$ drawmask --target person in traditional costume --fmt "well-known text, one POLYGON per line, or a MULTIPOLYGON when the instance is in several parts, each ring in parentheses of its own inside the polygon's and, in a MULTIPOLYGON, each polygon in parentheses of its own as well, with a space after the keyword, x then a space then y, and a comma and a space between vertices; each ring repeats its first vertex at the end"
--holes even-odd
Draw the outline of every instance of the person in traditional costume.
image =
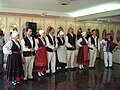
POLYGON ((92 34, 88 39, 89 53, 89 59, 90 57, 89 64, 89 69, 95 69, 94 64, 95 66, 95 62, 97 55, 97 51, 100 51, 100 42, 98 37, 97 36, 96 30, 94 28, 92 31, 92 34))
POLYGON ((35 62, 34 63, 33 72, 38 72, 38 76, 43 76, 45 71, 48 69, 48 62, 46 49, 45 44, 46 44, 45 40, 44 36, 45 38, 45 31, 43 30, 39 30, 39 34, 40 36, 38 38, 38 49, 36 53, 35 62))
POLYGON ((35 53, 38 48, 38 46, 34 37, 32 37, 32 29, 28 28, 26 30, 26 37, 21 40, 22 52, 23 52, 24 62, 24 73, 25 75, 24 80, 30 79, 31 81, 33 78, 33 74, 32 76, 33 69, 33 65, 35 58, 35 53))
POLYGON ((24 73, 22 63, 23 63, 22 58, 21 50, 21 46, 19 42, 19 33, 17 31, 13 31, 11 35, 12 36, 12 40, 8 41, 3 47, 3 52, 4 54, 8 54, 7 60, 6 71, 7 79, 8 81, 12 81, 12 85, 15 85, 19 83, 24 77, 24 73))
POLYGON ((84 69, 84 65, 88 64, 88 50, 89 52, 88 46, 88 42, 86 38, 87 35, 86 32, 83 32, 81 33, 82 37, 77 40, 76 44, 78 45, 79 49, 77 57, 77 64, 79 64, 79 68, 80 70, 84 69))
MULTIPOLYGON (((104 59, 105 68, 110 68, 111 70, 113 65, 112 64, 112 57, 113 53, 112 52, 113 50, 111 44, 112 46, 113 41, 112 37, 110 33, 108 33, 105 39, 102 40, 101 43, 103 45, 104 59)), ((118 44, 114 45, 117 46, 117 45, 118 44)), ((114 48, 115 48, 115 47, 114 46, 114 48)))
POLYGON ((76 49, 76 35, 74 34, 74 30, 71 26, 68 30, 68 34, 66 35, 65 42, 67 49, 67 68, 69 68, 73 69, 74 67, 75 51, 76 49))
POLYGON ((45 39, 46 41, 46 46, 48 61, 48 71, 47 69, 46 73, 50 73, 50 69, 51 69, 51 73, 54 74, 55 74, 56 70, 56 51, 58 46, 56 37, 54 36, 55 30, 53 27, 49 26, 48 29, 48 34, 45 39), (51 66, 51 67, 50 68, 50 66, 51 66))
POLYGON ((63 31, 59 31, 58 34, 57 40, 58 44, 57 55, 58 59, 57 68, 60 69, 65 69, 66 63, 66 58, 67 60, 66 54, 65 41, 64 36, 64 32, 63 31))
POLYGON ((3 47, 5 43, 3 31, 0 29, 0 75, 3 75, 3 62, 4 56, 3 51, 3 47))

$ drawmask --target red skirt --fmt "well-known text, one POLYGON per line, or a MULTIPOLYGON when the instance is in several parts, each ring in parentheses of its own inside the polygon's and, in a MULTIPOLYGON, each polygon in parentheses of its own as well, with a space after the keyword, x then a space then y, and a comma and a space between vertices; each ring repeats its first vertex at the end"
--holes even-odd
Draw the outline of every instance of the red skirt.
POLYGON ((80 47, 78 53, 77 60, 77 64, 88 64, 88 46, 87 45, 83 45, 83 47, 80 47))
POLYGON ((42 72, 48 69, 48 65, 47 67, 48 63, 47 57, 46 48, 44 47, 40 48, 42 49, 37 50, 34 64, 33 72, 42 72))

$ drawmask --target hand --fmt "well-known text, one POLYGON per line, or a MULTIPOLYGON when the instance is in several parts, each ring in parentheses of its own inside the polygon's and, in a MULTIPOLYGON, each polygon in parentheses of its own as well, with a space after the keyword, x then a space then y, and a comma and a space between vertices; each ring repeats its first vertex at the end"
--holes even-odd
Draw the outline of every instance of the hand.
POLYGON ((42 47, 39 47, 39 49, 42 49, 42 47))
POLYGON ((73 46, 72 44, 72 48, 75 48, 74 44, 73 46))
POLYGON ((28 46, 25 46, 25 48, 28 48, 28 46))
POLYGON ((78 46, 81 47, 82 47, 82 45, 78 46))
POLYGON ((36 50, 33 48, 32 47, 30 51, 33 52, 36 50))
POLYGON ((53 51, 54 52, 58 49, 56 48, 54 48, 53 51))

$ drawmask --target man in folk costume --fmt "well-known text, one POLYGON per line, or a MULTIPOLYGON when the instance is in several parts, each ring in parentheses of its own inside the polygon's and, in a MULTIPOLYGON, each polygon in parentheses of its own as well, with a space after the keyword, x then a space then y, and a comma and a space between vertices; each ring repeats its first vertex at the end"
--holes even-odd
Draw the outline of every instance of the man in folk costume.
MULTIPOLYGON (((112 54, 113 56, 112 50, 114 49, 110 49, 113 47, 111 46, 113 42, 113 39, 110 33, 108 33, 105 39, 102 40, 101 43, 103 46, 104 56, 104 60, 105 68, 109 68, 112 69, 112 54)), ((118 45, 114 43, 115 47, 114 48, 118 45)))
POLYGON ((24 77, 24 73, 22 63, 23 62, 22 59, 21 50, 21 46, 19 42, 19 33, 17 31, 13 31, 11 35, 12 39, 6 43, 3 47, 3 53, 8 55, 7 60, 6 71, 7 79, 8 81, 12 81, 12 85, 16 85, 16 84, 20 83, 20 82, 24 77))
POLYGON ((84 66, 82 66, 88 64, 88 50, 89 52, 88 47, 88 42, 86 38, 87 35, 86 32, 83 32, 81 33, 82 37, 78 39, 76 43, 79 47, 78 55, 77 56, 77 64, 79 64, 79 68, 80 70, 84 69, 84 66))
POLYGON ((26 37, 21 40, 21 44, 24 58, 24 70, 25 76, 24 80, 27 80, 27 77, 29 79, 33 79, 32 70, 33 72, 33 65, 35 57, 35 52, 38 48, 35 38, 32 37, 32 29, 28 28, 26 30, 26 35, 27 33, 26 37))
POLYGON ((89 69, 96 69, 94 67, 96 58, 97 56, 97 51, 99 50, 100 52, 100 45, 99 38, 97 36, 96 30, 94 28, 92 31, 92 34, 88 39, 89 52, 90 56, 89 65, 89 69))
POLYGON ((59 31, 58 33, 58 37, 57 38, 58 44, 57 55, 58 59, 57 68, 60 69, 65 69, 66 63, 66 50, 65 45, 64 32, 63 31, 59 31))
POLYGON ((47 67, 48 63, 47 54, 45 45, 46 43, 44 38, 45 36, 45 31, 43 30, 39 30, 39 36, 37 40, 38 40, 38 44, 37 42, 39 48, 38 49, 36 53, 36 56, 33 69, 33 72, 37 72, 38 74, 38 76, 44 76, 44 70, 45 72, 48 68, 48 65, 47 67))
POLYGON ((65 42, 66 41, 65 43, 67 48, 67 68, 74 68, 74 60, 76 47, 76 34, 75 36, 74 31, 72 27, 71 26, 68 30, 68 35, 67 33, 65 40, 66 38, 65 42))
POLYGON ((48 34, 45 39, 46 41, 46 46, 48 61, 48 71, 47 69, 46 73, 50 73, 50 66, 51 66, 51 73, 55 74, 56 70, 56 52, 57 48, 58 44, 57 46, 57 41, 54 35, 55 31, 55 29, 53 27, 49 26, 48 29, 48 34), (50 64, 51 64, 51 65, 50 65, 50 64))

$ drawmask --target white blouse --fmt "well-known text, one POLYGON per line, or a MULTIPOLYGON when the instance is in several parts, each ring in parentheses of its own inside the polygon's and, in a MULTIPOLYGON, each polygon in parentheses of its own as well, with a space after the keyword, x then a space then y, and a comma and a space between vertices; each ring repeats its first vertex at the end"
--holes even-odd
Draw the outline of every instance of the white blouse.
MULTIPOLYGON (((3 53, 6 54, 12 54, 12 49, 11 51, 13 44, 13 42, 12 41, 8 41, 3 47, 3 53)), ((17 42, 13 39, 12 39, 18 47, 19 49, 20 47, 21 46, 17 43, 19 42, 17 42)))
MULTIPOLYGON (((79 38, 76 43, 78 45, 76 46, 82 47, 82 45, 80 43, 84 40, 81 38, 79 38)), ((87 44, 88 44, 88 43, 87 39, 84 39, 87 44)))

